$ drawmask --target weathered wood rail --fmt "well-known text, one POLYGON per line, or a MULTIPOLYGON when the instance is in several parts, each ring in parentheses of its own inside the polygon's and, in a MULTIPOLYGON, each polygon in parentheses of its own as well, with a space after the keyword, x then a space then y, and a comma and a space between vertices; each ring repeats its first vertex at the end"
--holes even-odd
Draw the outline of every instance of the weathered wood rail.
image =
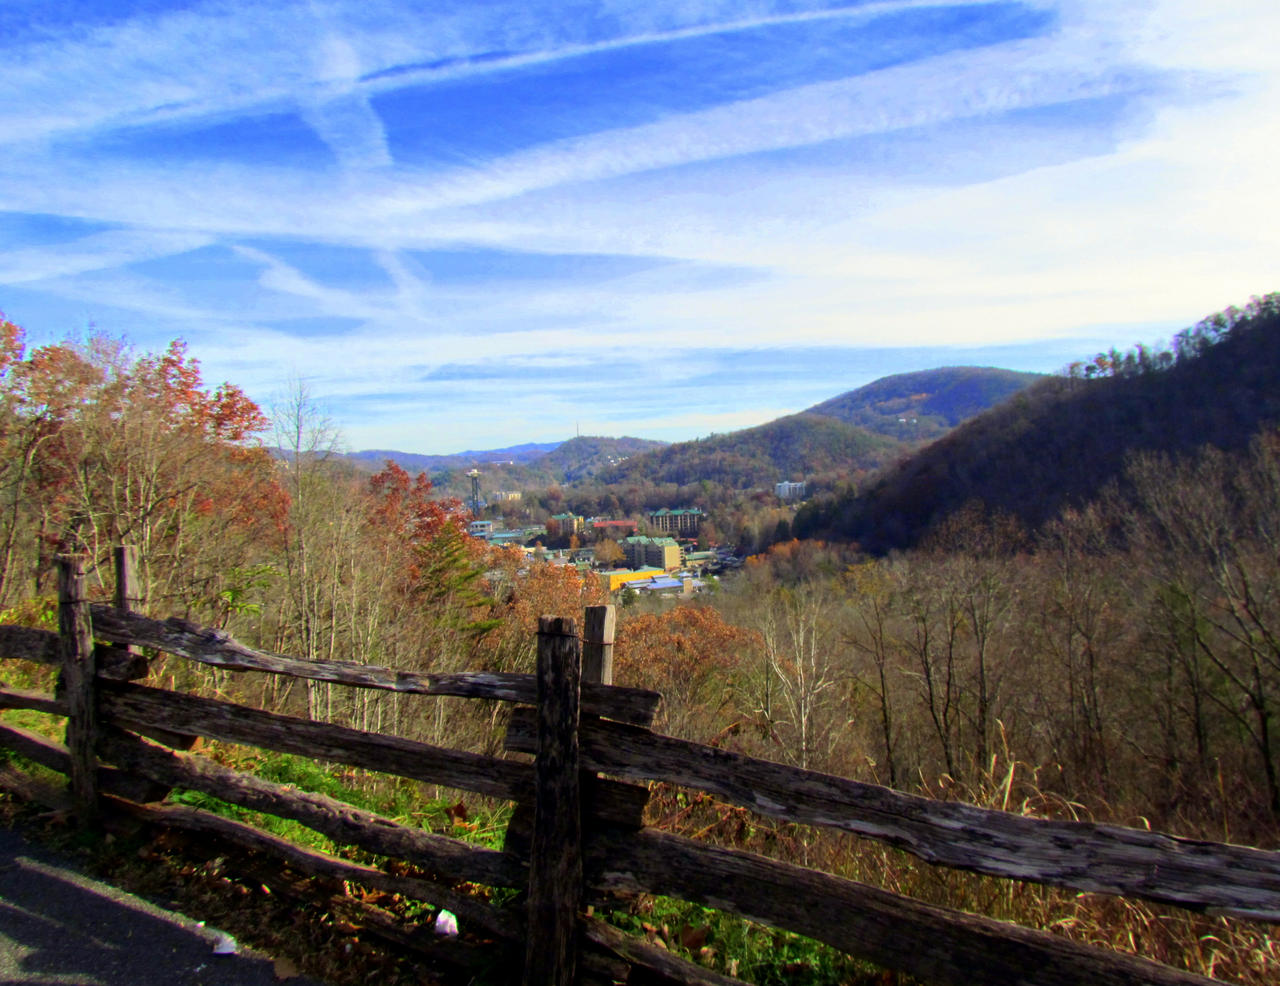
MULTIPOLYGON (((1053 934, 926 904, 832 875, 646 828, 641 819, 649 789, 632 781, 661 781, 693 788, 773 818, 838 829, 885 841, 934 864, 1272 922, 1280 921, 1280 853, 1113 826, 1029 818, 952 802, 939 802, 652 733, 658 694, 611 686, 612 608, 588 609, 582 639, 573 620, 544 617, 539 627, 537 674, 417 674, 344 662, 309 662, 254 650, 219 632, 177 620, 154 620, 129 611, 129 552, 120 551, 117 596, 110 606, 87 601, 78 558, 60 559, 59 632, 0 626, 0 656, 61 666, 61 689, 54 695, 0 688, 0 706, 67 716, 66 745, 0 722, 0 744, 69 777, 66 789, 48 791, 6 770, 0 782, 72 807, 86 824, 111 824, 122 818, 207 834, 268 854, 302 874, 346 880, 453 910, 468 930, 503 944, 529 985, 624 981, 634 967, 653 981, 724 984, 735 982, 585 916, 587 905, 616 902, 618 894, 655 893, 687 899, 805 935, 930 983, 1199 984, 1212 981, 1132 956, 1080 945, 1053 934), (516 703, 505 745, 535 755, 533 764, 414 742, 133 683, 147 669, 136 648, 152 649, 221 669, 256 671, 418 695, 496 699, 516 703), (312 757, 517 802, 504 850, 483 849, 334 801, 237 772, 185 749, 199 736, 312 757), (299 822, 337 842, 418 867, 413 877, 315 852, 225 817, 160 801, 174 787, 195 790, 244 807, 299 822), (460 882, 523 890, 515 905, 496 907, 459 889, 460 882)), ((422 944, 386 914, 366 908, 369 924, 392 939, 422 944)))

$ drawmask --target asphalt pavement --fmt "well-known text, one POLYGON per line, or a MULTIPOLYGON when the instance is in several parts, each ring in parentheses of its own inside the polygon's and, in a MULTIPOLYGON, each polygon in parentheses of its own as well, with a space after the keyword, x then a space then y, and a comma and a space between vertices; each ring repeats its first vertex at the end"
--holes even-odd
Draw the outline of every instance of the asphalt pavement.
POLYGON ((25 839, 19 832, 0 827, 0 984, 102 986, 324 986, 315 980, 303 977, 279 978, 273 960, 244 948, 224 933, 154 905, 78 872, 73 862, 25 839))

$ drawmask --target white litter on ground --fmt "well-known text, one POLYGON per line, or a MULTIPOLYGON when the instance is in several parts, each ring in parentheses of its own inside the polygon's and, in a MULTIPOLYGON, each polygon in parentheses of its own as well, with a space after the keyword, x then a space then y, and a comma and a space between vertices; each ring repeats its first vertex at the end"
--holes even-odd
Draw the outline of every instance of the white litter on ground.
POLYGON ((451 911, 441 909, 437 914, 434 926, 435 933, 439 935, 452 936, 458 935, 458 931, 457 918, 451 911))

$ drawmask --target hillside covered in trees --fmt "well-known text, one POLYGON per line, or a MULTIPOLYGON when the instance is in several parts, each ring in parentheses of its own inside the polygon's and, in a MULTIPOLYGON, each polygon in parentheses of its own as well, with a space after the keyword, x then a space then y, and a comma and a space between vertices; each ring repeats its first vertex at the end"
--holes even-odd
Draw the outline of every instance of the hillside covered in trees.
POLYGON ((1083 505, 1122 477, 1127 462, 1139 452, 1184 455, 1207 445, 1230 451, 1246 448, 1260 427, 1280 420, 1280 295, 1272 294, 1210 317, 1177 335, 1166 348, 1137 347, 1125 354, 1115 350, 1074 365, 1060 376, 1045 378, 886 470, 864 489, 846 491, 807 506, 796 519, 796 531, 803 536, 835 537, 855 541, 873 552, 916 544, 946 516, 972 501, 1013 516, 1029 528, 1040 527, 1066 507, 1083 505))
POLYGON ((635 457, 601 474, 600 479, 613 484, 639 480, 682 485, 708 483, 734 490, 770 487, 778 481, 836 474, 857 476, 884 465, 902 452, 903 443, 826 416, 803 413, 785 417, 756 427, 676 444, 635 457))
POLYGON ((834 418, 902 441, 923 442, 939 437, 966 420, 996 405, 1039 379, 1041 375, 988 367, 958 366, 891 375, 813 406, 806 412, 834 418))

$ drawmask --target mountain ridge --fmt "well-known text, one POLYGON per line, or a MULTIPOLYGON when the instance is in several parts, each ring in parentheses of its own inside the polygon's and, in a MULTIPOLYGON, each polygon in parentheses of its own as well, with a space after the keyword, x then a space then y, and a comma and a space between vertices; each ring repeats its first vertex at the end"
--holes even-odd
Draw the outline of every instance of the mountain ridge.
POLYGON ((808 408, 805 413, 825 415, 906 441, 926 441, 940 436, 969 418, 997 404, 1045 375, 990 367, 959 365, 889 375, 808 408))
POLYGON ((1168 350, 1139 346, 1125 354, 1114 350, 1069 367, 1063 375, 1046 378, 965 423, 880 474, 863 490, 848 490, 802 509, 794 525, 799 536, 851 540, 876 553, 918 545, 948 515, 972 503, 1013 517, 1033 532, 1065 508, 1083 506, 1110 485, 1122 482, 1127 464, 1136 453, 1186 456, 1207 445, 1230 452, 1243 450, 1261 428, 1280 424, 1280 294, 1273 294, 1210 317, 1176 336, 1168 350))
POLYGON ((578 436, 559 443, 527 443, 494 450, 473 450, 445 455, 429 455, 388 450, 365 450, 343 455, 362 469, 378 469, 388 459, 411 472, 426 472, 441 490, 469 496, 469 482, 463 475, 474 467, 484 471, 486 488, 523 489, 588 482, 621 483, 644 481, 682 486, 707 481, 740 490, 772 485, 779 481, 819 478, 831 481, 861 477, 888 464, 923 443, 945 434, 958 422, 1029 384, 1038 375, 988 367, 958 366, 891 375, 843 393, 810 408, 758 426, 676 443, 630 437, 578 436))

